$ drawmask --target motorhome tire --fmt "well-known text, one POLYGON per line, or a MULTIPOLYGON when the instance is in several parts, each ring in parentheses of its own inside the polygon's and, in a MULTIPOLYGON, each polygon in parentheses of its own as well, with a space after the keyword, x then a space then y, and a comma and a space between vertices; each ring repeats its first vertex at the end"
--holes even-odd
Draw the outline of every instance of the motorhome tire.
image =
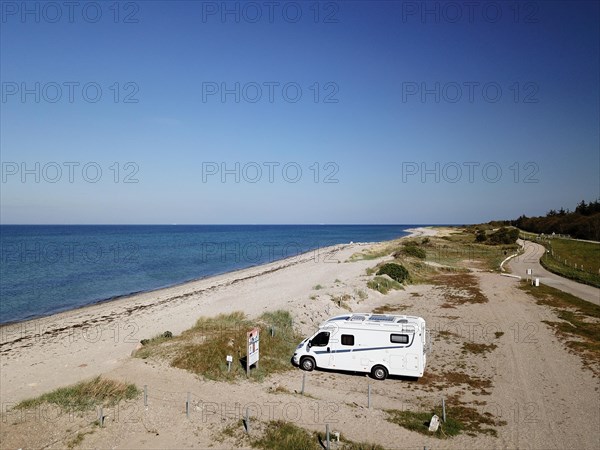
POLYGON ((373 378, 377 380, 384 380, 386 379, 388 375, 388 371, 385 367, 380 365, 377 365, 372 368, 371 373, 373 378))
POLYGON ((315 367, 315 360, 311 357, 305 357, 301 359, 300 364, 301 368, 306 371, 312 371, 315 367))

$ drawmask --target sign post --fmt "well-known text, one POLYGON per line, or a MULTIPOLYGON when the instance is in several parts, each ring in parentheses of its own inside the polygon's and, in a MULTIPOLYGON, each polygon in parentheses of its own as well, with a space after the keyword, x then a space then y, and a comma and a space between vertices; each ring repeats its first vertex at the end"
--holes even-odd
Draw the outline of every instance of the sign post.
POLYGON ((255 328, 247 333, 247 350, 246 367, 247 377, 249 374, 250 366, 255 365, 256 368, 258 368, 259 353, 259 328, 255 328))

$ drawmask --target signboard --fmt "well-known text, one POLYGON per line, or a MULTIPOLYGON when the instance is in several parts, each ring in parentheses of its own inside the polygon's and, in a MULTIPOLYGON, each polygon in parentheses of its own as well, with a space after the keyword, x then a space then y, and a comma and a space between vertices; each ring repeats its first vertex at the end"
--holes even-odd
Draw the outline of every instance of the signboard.
POLYGON ((249 370, 251 365, 255 364, 258 365, 259 355, 259 328, 255 328, 247 333, 247 373, 249 370))

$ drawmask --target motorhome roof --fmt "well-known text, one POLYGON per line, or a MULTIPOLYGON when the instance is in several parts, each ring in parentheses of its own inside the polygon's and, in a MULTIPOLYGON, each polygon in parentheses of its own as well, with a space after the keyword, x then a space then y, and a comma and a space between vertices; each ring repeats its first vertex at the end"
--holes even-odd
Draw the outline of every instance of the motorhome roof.
POLYGON ((424 321, 421 317, 401 315, 378 314, 368 313, 351 313, 351 314, 336 316, 325 321, 321 326, 324 326, 333 322, 358 323, 369 323, 371 324, 376 323, 387 324, 410 323, 419 323, 424 321))

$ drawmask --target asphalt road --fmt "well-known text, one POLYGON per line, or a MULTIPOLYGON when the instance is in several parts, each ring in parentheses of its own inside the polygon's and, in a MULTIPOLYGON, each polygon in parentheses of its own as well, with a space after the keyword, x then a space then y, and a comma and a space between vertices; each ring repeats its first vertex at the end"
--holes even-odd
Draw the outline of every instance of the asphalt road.
POLYGON ((600 289, 573 281, 552 273, 543 268, 540 264, 539 260, 546 250, 542 245, 527 241, 518 240, 517 242, 524 248, 524 253, 510 260, 508 264, 513 274, 521 276, 523 278, 527 277, 527 269, 533 269, 533 278, 539 278, 541 284, 545 284, 571 294, 600 306, 600 289))

